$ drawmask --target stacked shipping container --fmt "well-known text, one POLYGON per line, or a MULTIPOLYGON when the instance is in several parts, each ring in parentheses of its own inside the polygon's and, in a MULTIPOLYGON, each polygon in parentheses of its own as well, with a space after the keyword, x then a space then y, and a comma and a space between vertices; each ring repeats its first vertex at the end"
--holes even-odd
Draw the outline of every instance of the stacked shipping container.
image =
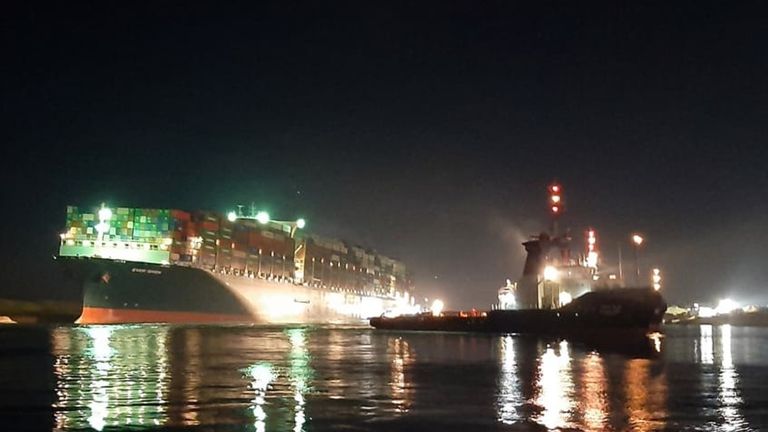
POLYGON ((412 292, 412 284, 406 272, 405 267, 400 261, 378 254, 374 251, 355 246, 333 239, 328 239, 314 235, 310 235, 305 237, 297 250, 296 260, 299 274, 303 274, 303 278, 309 285, 326 287, 352 293, 382 296, 391 296, 397 293, 412 292))
POLYGON ((148 250, 148 254, 141 255, 133 254, 127 260, 139 260, 151 256, 150 262, 195 266, 232 274, 271 279, 288 280, 355 294, 386 296, 412 291, 412 285, 403 263, 368 250, 333 239, 310 235, 295 239, 289 225, 276 222, 260 223, 246 218, 231 222, 218 213, 202 211, 190 212, 174 209, 117 208, 108 220, 108 228, 100 237, 97 227, 99 220, 98 211, 82 214, 77 207, 69 206, 67 210, 67 230, 62 236, 62 255, 73 254, 64 252, 67 245, 75 246, 77 255, 116 257, 116 254, 87 253, 87 247, 97 242, 104 247, 148 250))

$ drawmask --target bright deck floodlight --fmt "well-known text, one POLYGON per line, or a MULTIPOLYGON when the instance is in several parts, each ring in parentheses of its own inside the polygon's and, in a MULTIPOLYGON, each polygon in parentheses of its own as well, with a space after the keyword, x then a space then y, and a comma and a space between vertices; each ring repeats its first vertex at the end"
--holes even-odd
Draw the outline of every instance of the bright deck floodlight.
POLYGON ((306 222, 305 219, 301 218, 299 218, 296 222, 296 224, 297 228, 302 229, 306 226, 306 222))
POLYGON ((544 279, 548 281, 555 281, 557 280, 559 276, 559 272, 556 267, 552 266, 546 266, 543 273, 544 279))
POLYGON ((231 222, 233 222, 237 220, 237 215, 234 211, 230 211, 227 215, 227 219, 231 222))
POLYGON ((106 207, 102 207, 99 211, 98 214, 100 221, 104 221, 109 220, 112 218, 112 210, 106 207))
POLYGON ((270 217, 268 213, 264 211, 257 212, 256 219, 259 223, 264 224, 268 223, 270 221, 270 217))

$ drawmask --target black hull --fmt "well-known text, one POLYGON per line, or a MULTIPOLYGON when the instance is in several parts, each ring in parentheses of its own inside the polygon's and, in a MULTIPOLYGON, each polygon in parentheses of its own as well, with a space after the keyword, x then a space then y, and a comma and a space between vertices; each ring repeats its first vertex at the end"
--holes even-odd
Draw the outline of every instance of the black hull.
POLYGON ((63 266, 66 274, 83 285, 83 313, 79 321, 83 323, 139 322, 188 322, 247 321, 252 319, 248 310, 239 298, 231 293, 224 284, 203 270, 194 268, 117 261, 104 259, 59 257, 57 261, 63 266))

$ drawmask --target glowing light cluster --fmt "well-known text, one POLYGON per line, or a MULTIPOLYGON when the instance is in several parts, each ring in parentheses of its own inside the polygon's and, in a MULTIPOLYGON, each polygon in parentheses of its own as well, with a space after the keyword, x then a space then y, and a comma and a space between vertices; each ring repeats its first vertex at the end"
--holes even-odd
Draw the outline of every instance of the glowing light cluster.
POLYGON ((508 285, 499 290, 498 299, 499 297, 499 308, 507 310, 516 308, 516 297, 514 291, 514 285, 511 285, 508 280, 508 285))
POLYGON ((655 267, 652 271, 652 277, 653 287, 656 291, 660 290, 661 286, 661 280, 660 269, 656 268, 655 267))
POLYGON ((553 266, 552 266, 547 265, 544 269, 543 275, 545 280, 550 281, 557 281, 559 277, 559 272, 557 268, 553 266))
POLYGON ((737 309, 740 309, 740 305, 736 302, 729 298, 720 300, 714 311, 718 314, 728 314, 732 312, 737 309))
POLYGON ((587 233, 587 246, 586 267, 597 268, 598 260, 598 256, 596 238, 596 234, 594 230, 590 229, 587 233))
POLYGON ((103 234, 108 233, 110 229, 109 221, 112 217, 112 210, 102 204, 102 208, 98 212, 99 222, 95 227, 97 232, 99 233, 99 237, 103 236, 103 234))
POLYGON ((99 211, 98 213, 99 219, 103 221, 110 220, 112 217, 112 210, 106 207, 102 207, 99 211))
POLYGON ((717 314, 714 308, 709 307, 705 306, 701 306, 698 310, 697 312, 697 316, 701 318, 709 318, 713 317, 717 314))
POLYGON ((562 188, 557 184, 551 184, 548 189, 550 194, 549 197, 550 205, 551 205, 550 209, 553 215, 557 215, 561 213, 562 207, 562 188))
POLYGON ((431 312, 433 316, 440 316, 444 307, 444 304, 442 300, 438 299, 437 299, 433 301, 431 308, 431 312))
POLYGON ((586 261, 587 267, 596 268, 598 260, 598 256, 597 252, 593 251, 589 251, 591 252, 588 252, 586 261))
MULTIPOLYGON (((380 298, 370 297, 364 296, 359 298, 359 302, 348 302, 343 293, 328 293, 326 297, 326 302, 329 308, 338 314, 362 318, 368 318, 380 316, 385 314, 385 307, 384 300, 380 298)), ((392 309, 389 313, 403 314, 408 312, 404 306, 392 309)))
MULTIPOLYGON (((264 211, 260 211, 255 214, 255 216, 244 216, 234 211, 229 211, 226 216, 228 221, 234 222, 240 219, 246 219, 255 220, 262 224, 266 224, 273 220, 271 218, 268 212, 264 211)), ((295 222, 273 221, 277 223, 282 223, 290 225, 295 225, 295 228, 301 229, 305 228, 307 223, 306 219, 302 218, 298 218, 295 222)))
POLYGON ((289 294, 282 295, 278 294, 264 294, 260 303, 266 306, 260 311, 274 321, 290 321, 305 314, 308 303, 299 301, 289 294))

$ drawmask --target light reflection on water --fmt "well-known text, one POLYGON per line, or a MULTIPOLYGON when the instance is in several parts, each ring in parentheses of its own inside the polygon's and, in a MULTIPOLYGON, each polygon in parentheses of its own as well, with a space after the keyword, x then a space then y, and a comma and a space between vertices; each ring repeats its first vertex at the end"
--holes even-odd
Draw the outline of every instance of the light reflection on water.
POLYGON ((58 400, 54 403, 56 428, 87 427, 100 431, 109 426, 144 426, 165 424, 166 416, 165 410, 167 397, 165 390, 168 383, 168 364, 165 345, 168 334, 168 327, 152 328, 144 339, 142 332, 135 327, 93 326, 89 327, 59 328, 52 332, 52 346, 55 357, 54 370, 58 400))
MULTIPOLYGON (((204 428, 253 431, 292 430, 296 432, 358 427, 367 430, 440 429, 484 430, 502 427, 588 430, 748 430, 768 426, 761 414, 747 411, 747 390, 741 370, 746 361, 754 372, 768 376, 768 352, 752 348, 768 340, 768 328, 761 333, 725 326, 673 330, 664 336, 660 357, 590 349, 573 342, 519 337, 436 333, 380 332, 365 328, 166 326, 140 326, 75 326, 33 330, 48 333, 49 346, 40 343, 40 361, 24 360, 31 365, 49 363, 49 369, 36 365, 38 375, 51 374, 50 387, 42 380, 22 380, 2 375, 13 369, 13 355, 0 359, 0 402, 12 400, 14 395, 37 395, 35 400, 51 400, 50 409, 34 416, 35 420, 50 415, 49 429, 111 429, 204 428), (745 345, 750 346, 750 357, 745 357, 745 345)), ((23 333, 14 339, 14 328, 0 329, 3 347, 29 346, 23 333)), ((750 396, 761 407, 764 384, 759 393, 750 396)), ((19 355, 28 355, 29 348, 19 349, 19 355)), ((13 402, 24 407, 24 400, 13 402)))
POLYGON ((266 402, 266 395, 269 384, 275 377, 270 364, 266 363, 259 363, 250 367, 247 371, 252 380, 251 387, 254 393, 254 398, 252 402, 251 408, 254 418, 254 425, 257 432, 261 432, 265 431, 267 414, 264 410, 264 406, 266 402))
POLYGON ((410 354, 410 348, 408 342, 399 337, 389 339, 390 351, 392 355, 392 362, 390 383, 391 397, 396 413, 404 413, 408 411, 410 403, 408 390, 406 383, 406 367, 411 363, 410 354))
POLYGON ((540 415, 534 416, 533 420, 551 429, 574 427, 570 420, 574 402, 573 398, 574 388, 572 380, 571 360, 567 341, 562 341, 556 345, 557 353, 554 347, 547 347, 539 361, 538 396, 534 402, 543 409, 540 415))
POLYGON ((743 402, 738 390, 739 378, 733 363, 731 347, 731 332, 732 330, 730 325, 724 325, 720 327, 721 335, 721 348, 722 352, 721 367, 719 378, 719 394, 718 398, 721 404, 720 408, 720 412, 724 420, 722 430, 727 431, 743 430, 747 425, 744 419, 739 412, 739 408, 743 402))
POLYGON ((597 431, 602 430, 605 425, 609 411, 607 397, 607 385, 604 368, 603 360, 596 352, 591 352, 583 358, 582 363, 583 379, 581 396, 583 403, 583 420, 585 429, 597 431))
POLYGON ((714 364, 714 345, 713 332, 712 325, 703 325, 699 327, 701 333, 699 346, 700 348, 700 359, 701 363, 706 364, 714 364))
POLYGON ((501 363, 501 370, 499 374, 498 409, 498 419, 505 424, 512 424, 520 420, 521 416, 517 413, 523 403, 518 375, 519 373, 515 357, 515 348, 514 344, 515 340, 511 335, 505 335, 499 344, 499 359, 501 363))

